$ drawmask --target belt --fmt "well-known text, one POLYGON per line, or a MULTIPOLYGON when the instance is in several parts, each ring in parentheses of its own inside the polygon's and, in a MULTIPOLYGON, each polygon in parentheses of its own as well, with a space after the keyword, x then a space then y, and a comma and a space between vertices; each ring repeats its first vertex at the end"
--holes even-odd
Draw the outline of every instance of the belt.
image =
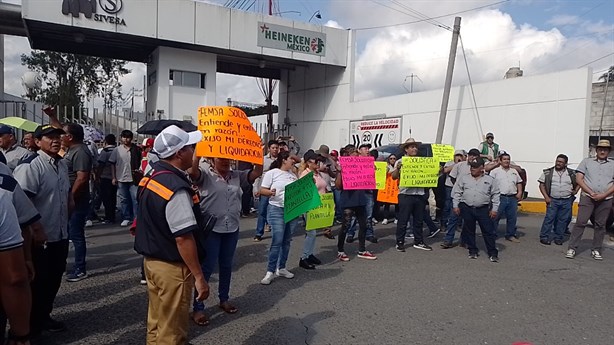
POLYGON ((551 199, 558 200, 566 200, 571 198, 573 196, 567 196, 569 197, 557 198, 551 197, 551 199))
POLYGON ((484 205, 476 206, 471 206, 463 202, 459 204, 462 204, 469 208, 474 209, 479 209, 487 207, 489 207, 489 205, 488 204, 484 205))
POLYGON ((516 197, 516 194, 502 194, 499 196, 510 197, 516 197))

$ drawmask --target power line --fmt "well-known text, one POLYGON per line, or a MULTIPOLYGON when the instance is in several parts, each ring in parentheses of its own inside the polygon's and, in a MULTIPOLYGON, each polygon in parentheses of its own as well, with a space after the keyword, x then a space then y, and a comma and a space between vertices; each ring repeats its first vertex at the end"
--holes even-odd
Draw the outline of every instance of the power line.
MULTIPOLYGON (((383 7, 385 7, 392 10, 409 16, 418 19, 419 21, 426 22, 432 25, 446 29, 449 29, 440 25, 435 21, 428 17, 418 12, 421 15, 417 15, 411 14, 393 7, 376 1, 374 0, 369 0, 372 2, 383 7)), ((408 10, 415 11, 410 8, 406 7, 406 6, 393 1, 393 3, 394 3, 403 8, 408 10)))
POLYGON ((453 30, 448 26, 436 20, 432 19, 428 16, 414 9, 413 9, 397 0, 391 0, 392 2, 418 16, 423 19, 429 19, 429 23, 436 26, 443 28, 449 31, 453 30))
POLYGON ((586 66, 603 59, 608 57, 614 55, 614 52, 607 54, 599 58, 589 62, 585 64, 578 67, 579 68, 585 67, 586 66))
POLYGON ((459 14, 473 11, 493 6, 511 1, 509 0, 503 0, 487 5, 485 5, 466 10, 456 12, 438 16, 435 16, 428 19, 423 19, 415 21, 402 23, 384 25, 367 27, 358 28, 352 29, 356 31, 360 31, 376 29, 392 27, 407 25, 423 22, 436 19, 443 18, 459 14))

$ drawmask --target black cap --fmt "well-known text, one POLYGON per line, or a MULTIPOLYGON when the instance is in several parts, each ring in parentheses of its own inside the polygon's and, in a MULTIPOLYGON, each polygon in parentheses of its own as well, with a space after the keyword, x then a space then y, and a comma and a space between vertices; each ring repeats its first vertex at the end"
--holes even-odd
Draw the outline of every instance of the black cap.
POLYGON ((359 148, 359 149, 365 147, 367 147, 369 149, 373 148, 371 147, 373 146, 369 143, 364 143, 360 145, 359 148))
POLYGON ((479 168, 484 166, 484 162, 483 159, 477 159, 469 162, 470 167, 473 168, 479 168))
POLYGON ((41 125, 36 128, 36 129, 33 134, 34 138, 40 139, 44 136, 46 136, 53 133, 58 134, 65 134, 65 132, 63 129, 54 127, 50 125, 41 125))
POLYGON ((479 158, 480 154, 480 151, 474 148, 469 150, 468 155, 474 156, 478 156, 479 158))

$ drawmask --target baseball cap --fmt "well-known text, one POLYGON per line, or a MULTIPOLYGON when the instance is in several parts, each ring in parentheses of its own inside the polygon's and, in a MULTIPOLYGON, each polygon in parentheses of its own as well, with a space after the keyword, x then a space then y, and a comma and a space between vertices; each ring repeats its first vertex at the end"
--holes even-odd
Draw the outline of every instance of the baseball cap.
POLYGON ((474 148, 470 150, 469 149, 468 155, 475 156, 480 156, 480 151, 474 148))
POLYGON ((488 132, 490 133, 487 133, 485 137, 487 138, 490 137, 494 138, 494 134, 492 132, 488 132))
POLYGON ((331 156, 337 157, 339 154, 337 150, 332 150, 330 153, 331 156))
POLYGON ((202 140, 202 133, 199 131, 186 132, 175 125, 171 125, 163 130, 163 131, 156 136, 153 146, 154 151, 162 158, 167 158, 173 155, 186 146, 198 143, 202 140))
POLYGON ((0 135, 8 134, 12 134, 14 135, 15 133, 12 127, 6 125, 2 125, 1 127, 0 125, 0 135))
POLYGON ((484 165, 484 161, 481 159, 477 159, 469 162, 470 167, 475 168, 483 167, 484 165))
POLYGON ((369 149, 373 148, 372 147, 372 145, 368 143, 364 143, 360 145, 359 148, 360 150, 360 148, 367 147, 369 149))
POLYGON ((465 150, 456 150, 454 154, 455 156, 458 155, 462 155, 462 156, 466 155, 466 154, 465 150))
POLYGON ((154 143, 154 139, 152 138, 145 138, 142 143, 142 146, 145 147, 153 147, 154 143))
POLYGON ((65 132, 63 129, 54 127, 50 125, 41 125, 36 128, 36 129, 33 134, 33 138, 40 139, 44 136, 46 136, 54 133, 57 134, 65 134, 65 132))

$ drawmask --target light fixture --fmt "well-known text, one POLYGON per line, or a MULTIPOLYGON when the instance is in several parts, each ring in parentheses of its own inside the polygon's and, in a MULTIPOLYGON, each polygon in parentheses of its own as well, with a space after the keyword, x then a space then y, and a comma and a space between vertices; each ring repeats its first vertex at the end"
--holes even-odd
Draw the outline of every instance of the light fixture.
POLYGON ((312 22, 311 21, 314 17, 318 19, 322 19, 322 18, 321 14, 319 10, 318 10, 314 12, 310 18, 308 22, 312 22))

